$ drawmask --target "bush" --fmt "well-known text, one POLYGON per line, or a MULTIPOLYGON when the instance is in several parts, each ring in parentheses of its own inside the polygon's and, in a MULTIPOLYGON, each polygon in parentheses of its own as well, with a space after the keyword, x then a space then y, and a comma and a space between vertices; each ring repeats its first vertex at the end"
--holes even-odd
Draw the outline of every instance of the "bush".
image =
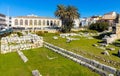
POLYGON ((39 36, 43 36, 44 32, 42 31, 38 31, 35 33, 39 36))
POLYGON ((16 32, 16 33, 18 36, 22 36, 24 35, 20 32, 16 32))
POLYGON ((95 30, 99 32, 101 32, 107 30, 108 30, 109 24, 106 22, 96 22, 98 23, 94 23, 89 26, 90 31, 91 30, 95 30))
POLYGON ((60 32, 55 32, 56 35, 60 35, 60 32))
POLYGON ((44 31, 44 33, 48 33, 48 31, 44 31))
POLYGON ((97 33, 97 31, 95 30, 82 30, 78 32, 89 33, 97 33))
POLYGON ((24 35, 20 32, 14 32, 11 34, 17 34, 19 37, 22 36, 24 35))

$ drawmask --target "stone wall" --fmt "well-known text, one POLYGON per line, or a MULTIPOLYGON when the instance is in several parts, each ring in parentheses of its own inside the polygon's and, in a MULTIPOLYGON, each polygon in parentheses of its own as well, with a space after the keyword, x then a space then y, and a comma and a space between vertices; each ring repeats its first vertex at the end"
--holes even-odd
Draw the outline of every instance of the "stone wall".
POLYGON ((107 76, 109 74, 113 74, 119 76, 120 76, 120 70, 119 72, 116 68, 109 66, 108 66, 97 61, 87 58, 84 57, 75 53, 69 51, 59 47, 53 45, 46 42, 44 44, 46 45, 44 46, 54 51, 55 52, 56 52, 72 60, 80 64, 85 66, 98 73, 103 76, 107 76))
POLYGON ((35 34, 29 34, 22 36, 20 36, 20 37, 15 34, 11 34, 11 35, 6 37, 2 37, 1 42, 1 53, 4 54, 10 52, 12 52, 21 50, 25 50, 35 48, 42 47, 43 45, 43 38, 35 34))

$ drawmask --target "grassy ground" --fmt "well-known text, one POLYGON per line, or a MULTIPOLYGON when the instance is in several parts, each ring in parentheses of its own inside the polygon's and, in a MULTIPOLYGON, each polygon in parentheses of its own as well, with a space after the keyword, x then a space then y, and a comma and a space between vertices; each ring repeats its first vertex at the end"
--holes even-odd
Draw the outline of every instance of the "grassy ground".
POLYGON ((23 51, 23 52, 27 57, 30 60, 26 63, 23 63, 23 62, 20 58, 16 52, 12 53, 10 53, 3 55, 0 54, 0 76, 32 76, 31 71, 35 69, 38 69, 39 71, 42 75, 43 76, 90 76, 90 75, 94 76, 98 76, 99 75, 91 71, 87 68, 80 65, 60 55, 45 48, 35 48, 37 49, 26 50, 28 51, 23 51), (56 57, 55 59, 51 60, 47 57, 56 57))
POLYGON ((96 44, 98 44, 98 42, 102 41, 98 39, 93 38, 95 39, 88 39, 83 37, 75 36, 75 38, 80 38, 80 40, 76 40, 71 42, 72 43, 66 43, 66 39, 59 37, 59 35, 55 34, 51 34, 47 33, 43 35, 45 41, 46 41, 53 44, 66 49, 74 52, 89 58, 97 60, 108 65, 118 68, 120 68, 120 66, 111 64, 109 62, 105 62, 101 60, 94 57, 94 56, 98 56, 102 59, 113 60, 111 61, 119 62, 120 60, 120 58, 116 56, 117 52, 119 48, 120 47, 117 47, 113 45, 108 46, 108 47, 112 47, 116 49, 117 50, 111 51, 110 51, 108 50, 109 54, 110 52, 110 56, 103 55, 100 53, 106 50, 103 50, 94 46, 91 45, 96 44), (54 40, 53 37, 53 36, 57 36, 60 38, 58 40, 54 40))
POLYGON ((16 52, 15 53, 11 53, 3 55, 0 54, 0 76, 31 76, 30 70, 28 69, 27 65, 23 63, 23 62, 20 58, 16 52))

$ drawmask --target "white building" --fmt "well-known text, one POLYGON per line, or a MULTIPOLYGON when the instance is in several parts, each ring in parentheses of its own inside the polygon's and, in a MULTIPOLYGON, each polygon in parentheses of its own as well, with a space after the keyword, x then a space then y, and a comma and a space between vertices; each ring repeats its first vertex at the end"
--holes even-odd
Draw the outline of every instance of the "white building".
POLYGON ((81 27, 88 26, 90 22, 90 18, 88 18, 84 17, 86 18, 82 18, 81 17, 80 22, 81 27))
POLYGON ((56 18, 42 17, 41 17, 34 15, 30 15, 26 16, 22 16, 14 17, 12 19, 12 27, 19 28, 32 29, 36 29, 34 28, 38 29, 42 29, 54 27, 61 27, 62 23, 61 25, 61 20, 56 18))
POLYGON ((79 28, 80 24, 80 19, 75 19, 74 22, 74 28, 79 28))
POLYGON ((8 27, 12 25, 12 17, 6 16, 6 24, 8 27))
POLYGON ((0 14, 0 26, 4 26, 3 25, 5 26, 6 24, 6 16, 4 14, 0 14))
POLYGON ((102 17, 100 16, 90 16, 92 17, 87 17, 89 18, 85 17, 80 19, 81 26, 89 26, 90 24, 98 22, 100 20, 101 20, 102 17))

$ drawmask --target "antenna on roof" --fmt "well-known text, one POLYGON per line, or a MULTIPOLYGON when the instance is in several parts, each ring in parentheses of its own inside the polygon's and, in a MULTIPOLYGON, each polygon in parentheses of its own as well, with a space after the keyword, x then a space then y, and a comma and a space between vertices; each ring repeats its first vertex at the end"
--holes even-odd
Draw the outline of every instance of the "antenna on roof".
POLYGON ((7 26, 9 26, 9 7, 8 5, 7 12, 7 26))

